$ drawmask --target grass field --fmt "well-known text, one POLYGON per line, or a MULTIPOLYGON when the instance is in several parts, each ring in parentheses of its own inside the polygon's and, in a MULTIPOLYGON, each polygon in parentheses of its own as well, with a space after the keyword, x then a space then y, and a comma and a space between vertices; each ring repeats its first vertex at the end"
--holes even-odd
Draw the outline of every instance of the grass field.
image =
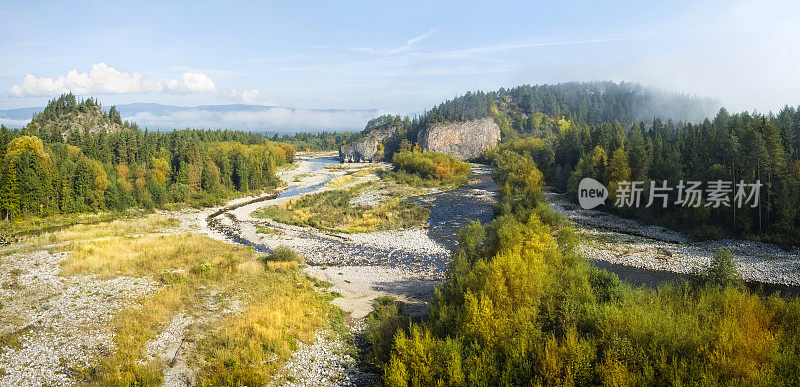
POLYGON ((152 277, 160 284, 154 292, 117 313, 112 321, 114 350, 88 367, 68 369, 76 379, 90 385, 146 386, 164 383, 165 361, 146 356, 146 345, 164 331, 176 317, 183 316, 192 319, 182 339, 191 344, 186 351, 189 365, 196 370, 196 382, 201 385, 263 385, 273 377, 300 342, 311 340, 318 329, 332 326, 332 321, 340 321, 340 310, 329 303, 330 295, 300 272, 300 262, 270 262, 252 249, 223 243, 201 235, 176 232, 177 220, 165 216, 153 215, 144 218, 120 220, 98 225, 79 225, 52 233, 26 239, 31 249, 46 244, 57 244, 70 254, 61 264, 63 276, 94 274, 107 278, 119 276, 152 277))
MULTIPOLYGON (((416 188, 385 182, 366 182, 345 188, 327 191, 294 199, 279 205, 267 207, 253 215, 264 218, 270 218, 282 223, 313 227, 324 230, 349 233, 418 227, 424 225, 427 220, 429 211, 411 202, 402 199, 425 192, 416 188), (386 197, 374 206, 353 205, 352 200, 369 191, 379 192, 386 197)), ((328 186, 339 187, 351 182, 350 174, 338 179, 349 179, 345 182, 335 180, 328 186)))

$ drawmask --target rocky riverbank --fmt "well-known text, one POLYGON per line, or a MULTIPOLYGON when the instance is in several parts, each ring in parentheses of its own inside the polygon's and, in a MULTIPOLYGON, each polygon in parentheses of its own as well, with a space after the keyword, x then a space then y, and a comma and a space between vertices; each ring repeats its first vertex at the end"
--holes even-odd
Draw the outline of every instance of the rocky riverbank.
POLYGON ((787 251, 774 244, 744 240, 728 239, 705 241, 695 241, 683 234, 656 226, 644 225, 634 220, 624 219, 614 215, 595 210, 585 210, 567 200, 563 195, 550 192, 547 197, 553 209, 575 223, 577 232, 585 237, 586 242, 579 248, 590 259, 651 270, 688 274, 706 269, 715 251, 719 249, 725 249, 731 251, 738 264, 739 271, 745 281, 792 286, 800 286, 800 248, 795 247, 787 251))
MULTIPOLYGON (((295 184, 277 195, 244 199, 222 208, 199 211, 184 217, 184 222, 190 227, 219 239, 249 245, 261 251, 269 251, 279 246, 287 246, 303 256, 308 266, 304 270, 311 276, 333 284, 329 290, 343 295, 332 302, 348 314, 348 324, 356 336, 360 334, 361 321, 372 309, 373 300, 380 296, 390 296, 404 302, 407 313, 416 316, 427 314, 428 304, 436 287, 443 279, 450 256, 450 248, 455 247, 457 230, 471 220, 490 221, 493 216, 494 186, 489 169, 475 164, 468 184, 455 190, 441 192, 433 190, 428 194, 413 199, 432 210, 428 226, 420 229, 396 230, 351 234, 327 232, 311 228, 282 224, 270 219, 255 218, 251 215, 263 207, 282 203, 290 198, 331 189, 326 183, 357 170, 375 168, 377 164, 337 164, 322 168, 315 164, 328 162, 322 159, 299 160, 296 168, 281 175, 283 181, 294 181, 296 176, 301 176, 295 184)), ((369 379, 342 354, 330 348, 341 346, 338 341, 322 334, 315 344, 304 345, 296 355, 298 360, 289 363, 283 372, 280 383, 288 385, 308 385, 309 366, 325 382, 312 384, 358 384, 369 379)), ((384 199, 377 193, 370 193, 356 201, 355 205, 373 205, 384 199)), ((354 178, 337 189, 375 179, 374 174, 354 178)))

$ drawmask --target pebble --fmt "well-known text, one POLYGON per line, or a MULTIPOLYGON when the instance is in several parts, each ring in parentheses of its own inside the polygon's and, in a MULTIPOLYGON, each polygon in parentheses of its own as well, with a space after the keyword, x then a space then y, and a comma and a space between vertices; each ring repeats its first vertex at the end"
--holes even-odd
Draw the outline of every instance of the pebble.
POLYGON ((551 204, 551 208, 575 223, 576 232, 588 237, 589 242, 582 245, 579 250, 589 258, 651 270, 662 270, 685 274, 695 273, 707 269, 715 252, 719 249, 730 250, 737 263, 739 272, 744 280, 792 286, 800 286, 800 248, 795 247, 787 251, 774 244, 748 240, 730 239, 699 241, 693 241, 685 234, 655 226, 644 225, 634 220, 623 218, 597 210, 585 210, 567 200, 563 195, 550 192, 546 195, 551 204))
POLYGON ((47 385, 58 386, 74 384, 70 377, 69 367, 88 367, 99 356, 110 353, 114 349, 112 328, 109 323, 120 309, 135 305, 132 300, 152 293, 159 285, 149 278, 121 276, 105 279, 95 275, 60 276, 60 264, 67 256, 67 252, 52 253, 47 250, 41 250, 31 253, 17 253, 4 257, 0 272, 0 300, 3 304, 0 334, 19 334, 19 346, 4 346, 0 352, 0 368, 6 373, 0 380, 0 386, 47 385))

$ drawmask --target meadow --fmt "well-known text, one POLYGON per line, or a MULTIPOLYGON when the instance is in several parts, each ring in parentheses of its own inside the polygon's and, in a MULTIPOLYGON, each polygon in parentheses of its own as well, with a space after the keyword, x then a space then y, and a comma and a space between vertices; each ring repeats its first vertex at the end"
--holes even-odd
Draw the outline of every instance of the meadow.
POLYGON ((319 329, 332 327, 341 334, 341 312, 328 303, 332 295, 301 272, 302 258, 290 251, 281 256, 269 256, 257 253, 250 248, 228 244, 182 230, 178 220, 164 215, 150 215, 141 218, 117 220, 102 224, 78 225, 54 232, 26 238, 16 252, 46 249, 69 252, 67 258, 60 263, 61 276, 78 279, 87 274, 109 279, 127 277, 150 279, 157 285, 154 291, 117 312, 110 323, 113 334, 113 349, 87 366, 67 366, 68 372, 75 380, 88 385, 144 386, 159 385, 164 382, 164 370, 175 365, 159 357, 148 356, 147 346, 178 319, 190 319, 183 334, 181 359, 194 369, 197 385, 263 385, 273 378, 300 343, 311 340, 319 329))

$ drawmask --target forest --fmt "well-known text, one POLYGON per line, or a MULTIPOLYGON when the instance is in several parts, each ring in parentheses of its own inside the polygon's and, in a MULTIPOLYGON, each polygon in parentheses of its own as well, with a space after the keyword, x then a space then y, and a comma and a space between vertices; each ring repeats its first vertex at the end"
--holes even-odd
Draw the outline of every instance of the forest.
POLYGON ((275 176, 276 168, 294 159, 295 149, 292 145, 269 141, 260 134, 232 131, 181 130, 162 133, 139 129, 136 124, 121 121, 118 113, 113 106, 106 113, 93 98, 77 102, 74 95, 66 94, 49 102, 43 112, 35 116, 30 124, 21 130, 0 129, 0 216, 7 221, 33 216, 43 217, 49 215, 104 211, 118 211, 133 207, 149 208, 162 207, 169 203, 212 205, 239 193, 274 187, 279 183, 275 176), (109 125, 116 131, 75 130, 73 121, 87 112, 94 121, 109 125))
MULTIPOLYGON (((578 183, 582 177, 592 177, 607 186, 617 181, 643 181, 645 199, 652 181, 674 187, 681 180, 746 182, 762 182, 758 208, 709 207, 704 204, 698 207, 671 206, 667 209, 652 207, 618 209, 609 203, 600 209, 680 230, 701 238, 716 238, 731 236, 765 240, 787 246, 800 244, 800 109, 786 106, 777 113, 744 112, 732 114, 722 107, 715 114, 713 101, 681 94, 667 94, 629 83, 593 82, 530 86, 526 85, 494 92, 471 92, 440 104, 419 117, 383 116, 370 121, 365 131, 390 128, 396 134, 385 143, 384 157, 389 161, 395 152, 413 149, 419 129, 433 123, 493 117, 503 132, 501 145, 484 156, 483 161, 490 162, 505 150, 528 157, 542 173, 547 187, 574 195, 578 183)), ((669 201, 675 203, 677 193, 672 191, 669 201)))
POLYGON ((800 379, 800 301, 754 293, 745 288, 736 273, 730 253, 720 250, 715 255, 710 268, 689 282, 662 285, 657 289, 635 288, 620 281, 614 274, 591 267, 588 258, 575 251, 580 239, 549 207, 543 197, 544 179, 530 156, 504 149, 493 158, 501 188, 497 217, 491 224, 472 223, 460 231, 458 249, 454 252, 444 284, 437 288, 429 319, 415 324, 391 303, 378 304, 368 323, 367 336, 375 349, 374 360, 384 371, 384 381, 388 386, 453 385, 787 385, 800 379))
MULTIPOLYGON (((557 99, 562 86, 524 87, 490 93, 471 93, 439 105, 424 116, 410 120, 392 117, 377 121, 411 133, 419 122, 493 117, 503 132, 501 145, 485 153, 481 160, 496 166, 495 179, 500 187, 495 220, 489 224, 473 223, 462 229, 444 284, 437 289, 428 319, 414 323, 395 303, 380 299, 368 320, 366 336, 374 348, 373 360, 383 371, 385 385, 786 385, 800 379, 800 301, 751 291, 743 285, 730 252, 717 250, 709 267, 687 282, 663 285, 655 289, 631 287, 607 271, 596 269, 576 250, 580 240, 565 221, 547 205, 543 191, 552 189, 575 194, 577 182, 589 176, 609 186, 624 180, 660 181, 695 180, 763 181, 758 208, 709 207, 617 209, 608 205, 602 209, 688 231, 699 237, 737 236, 778 242, 787 246, 800 243, 797 202, 800 192, 800 109, 785 106, 777 115, 744 112, 732 115, 722 108, 712 119, 665 119, 635 110, 637 93, 584 96, 600 109, 585 109, 573 98, 557 99)), ((402 144, 396 149, 386 148, 388 154, 409 148, 413 135, 387 144, 402 144)))
MULTIPOLYGON (((605 210, 687 232, 701 238, 716 238, 731 236, 768 240, 787 246, 800 243, 798 201, 800 194, 800 116, 796 108, 786 107, 776 115, 752 113, 730 114, 722 108, 714 118, 697 123, 664 121, 657 118, 648 123, 632 124, 625 129, 616 121, 610 123, 588 124, 568 119, 543 119, 541 124, 512 134, 498 149, 487 155, 489 159, 506 150, 530 157, 542 171, 549 187, 575 195, 580 178, 591 177, 610 187, 611 195, 615 195, 614 185, 621 181, 644 181, 644 198, 648 195, 651 181, 675 186, 681 180, 708 182, 716 180, 751 183, 760 181, 763 185, 757 207, 711 206, 705 202, 698 206, 657 206, 619 209, 607 202, 605 210)), ((669 202, 673 204, 678 200, 676 191, 669 194, 669 202)), ((511 117, 512 123, 520 118, 511 117)))
POLYGON ((291 144, 299 151, 331 151, 338 150, 342 145, 351 141, 360 135, 359 132, 337 132, 321 131, 319 132, 304 132, 275 134, 265 134, 274 142, 278 142, 291 144))
MULTIPOLYGON (((709 268, 688 282, 664 285, 654 289, 631 287, 607 271, 596 269, 576 249, 580 240, 565 221, 549 208, 542 192, 549 186, 574 192, 575 176, 594 176, 605 183, 619 179, 733 178, 765 180, 762 233, 758 234, 757 209, 736 215, 736 224, 728 211, 712 209, 690 226, 768 238, 796 238, 797 152, 796 108, 785 108, 776 116, 744 113, 732 115, 721 109, 713 121, 672 123, 654 119, 651 124, 631 124, 627 131, 617 122, 593 124, 581 122, 571 116, 525 115, 512 111, 509 100, 490 99, 488 111, 499 123, 511 126, 501 146, 487 153, 484 160, 496 166, 495 177, 500 187, 495 220, 489 224, 472 223, 460 232, 458 249, 454 252, 445 283, 437 289, 429 318, 416 324, 392 303, 379 302, 367 322, 367 337, 375 349, 374 362, 382 368, 386 385, 778 385, 792 384, 800 378, 800 301, 756 293, 744 287, 729 252, 718 250, 709 268)), ((629 216, 673 218, 698 215, 687 210, 675 213, 634 213, 629 216)))

